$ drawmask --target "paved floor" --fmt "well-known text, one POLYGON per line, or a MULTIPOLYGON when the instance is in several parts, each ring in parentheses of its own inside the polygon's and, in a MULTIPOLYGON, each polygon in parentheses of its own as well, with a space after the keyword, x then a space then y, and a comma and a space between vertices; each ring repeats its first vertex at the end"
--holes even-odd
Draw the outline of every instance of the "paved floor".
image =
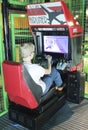
MULTIPOLYGON (((88 130, 88 99, 84 99, 80 104, 76 104, 68 102, 50 119, 42 128, 41 130, 88 130)), ((0 130, 28 130, 28 129, 21 126, 17 124, 16 124, 8 119, 8 114, 4 115, 4 116, 0 118, 0 130)))

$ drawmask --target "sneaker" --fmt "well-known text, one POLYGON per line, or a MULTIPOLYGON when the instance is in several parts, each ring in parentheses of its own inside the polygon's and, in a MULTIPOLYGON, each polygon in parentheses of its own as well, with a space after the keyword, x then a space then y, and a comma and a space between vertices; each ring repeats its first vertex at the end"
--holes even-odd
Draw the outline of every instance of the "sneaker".
POLYGON ((65 88, 63 87, 56 87, 56 90, 61 91, 65 88))

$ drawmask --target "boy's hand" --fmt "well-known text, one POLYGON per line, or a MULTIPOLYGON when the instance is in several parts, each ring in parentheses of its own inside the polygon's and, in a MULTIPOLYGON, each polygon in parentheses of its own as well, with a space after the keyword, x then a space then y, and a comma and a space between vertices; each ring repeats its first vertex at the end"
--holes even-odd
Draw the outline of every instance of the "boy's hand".
POLYGON ((52 56, 48 55, 45 56, 45 57, 48 61, 48 67, 49 68, 45 69, 45 74, 50 74, 51 72, 51 66, 52 60, 52 56))
POLYGON ((48 55, 46 55, 46 59, 47 59, 50 64, 52 60, 52 56, 48 55))

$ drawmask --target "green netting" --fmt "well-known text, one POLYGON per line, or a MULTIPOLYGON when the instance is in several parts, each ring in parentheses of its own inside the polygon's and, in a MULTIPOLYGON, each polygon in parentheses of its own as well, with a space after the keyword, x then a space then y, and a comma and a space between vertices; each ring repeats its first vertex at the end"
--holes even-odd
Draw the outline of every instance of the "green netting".
MULTIPOLYGON (((88 41, 88 0, 86 0, 85 7, 85 18, 84 16, 85 22, 84 20, 85 28, 85 39, 84 37, 85 41, 88 41)), ((87 44, 88 44, 88 43, 87 42, 87 44)))
POLYGON ((84 66, 83 69, 84 67, 84 72, 87 73, 88 73, 88 56, 83 58, 84 62, 84 66))
POLYGON ((85 43, 84 47, 84 51, 83 49, 84 53, 83 58, 84 64, 83 71, 88 74, 88 43, 85 43))
POLYGON ((29 0, 9 0, 7 1, 11 4, 18 5, 25 5, 29 3, 29 0))
POLYGON ((10 14, 10 29, 11 37, 10 35, 11 39, 12 47, 12 51, 13 55, 12 53, 13 59, 15 61, 19 61, 20 60, 19 55, 19 47, 20 45, 28 42, 33 40, 33 38, 31 32, 29 28, 28 22, 28 18, 26 14, 10 14))
POLYGON ((9 0, 7 1, 11 4, 18 5, 26 5, 30 3, 30 4, 33 3, 37 3, 44 2, 44 0, 9 0))
MULTIPOLYGON (((85 92, 84 97, 87 98, 88 98, 88 81, 85 81, 85 92)), ((88 76, 88 75, 87 74, 87 76, 88 76)))

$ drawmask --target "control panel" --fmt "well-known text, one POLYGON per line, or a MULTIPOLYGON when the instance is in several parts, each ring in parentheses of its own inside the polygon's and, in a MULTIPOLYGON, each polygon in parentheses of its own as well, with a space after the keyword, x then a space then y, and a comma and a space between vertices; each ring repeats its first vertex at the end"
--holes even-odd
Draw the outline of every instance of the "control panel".
MULTIPOLYGON (((62 59, 55 57, 52 56, 52 64, 51 62, 52 66, 56 67, 57 70, 62 70, 62 71, 67 69, 68 67, 68 62, 64 59, 62 59)), ((46 57, 46 53, 45 55, 37 56, 36 57, 36 63, 40 65, 45 68, 48 68, 48 61, 46 57)))

